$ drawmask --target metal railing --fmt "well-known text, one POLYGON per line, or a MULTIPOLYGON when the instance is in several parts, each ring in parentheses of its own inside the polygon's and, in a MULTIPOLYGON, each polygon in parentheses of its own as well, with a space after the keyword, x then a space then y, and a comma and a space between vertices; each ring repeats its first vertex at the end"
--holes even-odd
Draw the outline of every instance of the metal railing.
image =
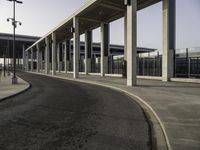
MULTIPOLYGON (((184 49, 176 49, 174 52, 174 60, 173 58, 174 66, 174 77, 177 78, 200 78, 200 48, 188 48, 184 49)), ((144 53, 137 56, 137 75, 144 76, 162 76, 162 56, 159 52, 156 52, 152 53, 144 53)), ((123 55, 119 55, 117 56, 109 56, 108 59, 107 63, 108 67, 108 71, 106 71, 110 74, 122 74, 126 73, 126 64, 124 60, 124 56, 123 55)), ((101 66, 100 59, 101 58, 92 58, 91 61, 91 73, 100 73, 101 66)), ((79 71, 84 73, 85 69, 85 63, 84 58, 83 58, 79 60, 79 71)), ((73 60, 72 60, 70 61, 69 62, 69 71, 73 71, 73 60)), ((61 65, 61 70, 64 70, 64 62, 62 62, 61 65)), ((43 60, 43 70, 45 67, 45 63, 43 60)), ((35 69, 36 67, 36 62, 33 63, 34 67, 35 69)), ((17 67, 22 68, 21 64, 17 67)), ((29 63, 29 69, 30 67, 30 61, 29 63)))
POLYGON ((100 73, 101 69, 100 71, 101 67, 100 58, 92 58, 91 61, 91 73, 100 73))
POLYGON ((146 57, 142 57, 138 56, 137 61, 137 75, 146 76, 162 76, 162 58, 159 54, 159 52, 157 55, 146 57))
POLYGON ((175 50, 175 77, 182 78, 200 78, 200 48, 187 48, 185 49, 179 49, 175 50))
MULTIPOLYGON (((146 76, 161 76, 162 74, 162 58, 159 54, 151 56, 149 52, 148 55, 149 56, 138 56, 137 59, 137 75, 146 76)), ((112 56, 108 58, 108 73, 111 74, 122 74, 126 71, 123 70, 126 68, 123 56, 112 56)))

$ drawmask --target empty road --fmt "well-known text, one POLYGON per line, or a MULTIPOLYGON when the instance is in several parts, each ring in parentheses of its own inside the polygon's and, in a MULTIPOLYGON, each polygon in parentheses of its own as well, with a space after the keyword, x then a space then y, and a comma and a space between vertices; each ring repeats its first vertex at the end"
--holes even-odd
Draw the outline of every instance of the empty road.
POLYGON ((148 123, 140 107, 134 101, 124 94, 107 88, 86 84, 37 75, 34 75, 26 73, 18 73, 21 77, 32 84, 32 88, 24 93, 0 103, 0 150, 22 150, 26 149, 31 150, 108 150, 147 150, 151 149, 151 146, 148 123))

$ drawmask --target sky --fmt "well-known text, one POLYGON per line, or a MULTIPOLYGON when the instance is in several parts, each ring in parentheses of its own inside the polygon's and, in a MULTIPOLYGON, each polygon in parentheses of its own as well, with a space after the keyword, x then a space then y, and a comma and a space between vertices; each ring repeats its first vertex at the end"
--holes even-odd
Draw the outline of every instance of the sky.
MULTIPOLYGON (((16 4, 16 20, 22 21, 22 26, 18 26, 15 33, 26 35, 43 36, 49 31, 65 19, 71 15, 88 0, 22 0, 24 4, 16 4)), ((183 48, 200 47, 200 0, 176 0, 176 48, 178 49, 183 48)), ((161 51, 162 49, 162 3, 160 2, 156 4, 142 10, 138 11, 137 16, 137 46, 144 47, 155 48, 161 51)), ((12 17, 12 6, 11 2, 4 0, 0 0, 0 32, 7 33, 12 33, 12 29, 11 22, 7 22, 6 20, 8 17, 12 17)), ((124 44, 124 20, 123 18, 110 23, 110 44, 124 44)), ((100 42, 100 29, 98 28, 93 31, 94 42, 100 42)), ((83 35, 80 39, 84 40, 83 35)))

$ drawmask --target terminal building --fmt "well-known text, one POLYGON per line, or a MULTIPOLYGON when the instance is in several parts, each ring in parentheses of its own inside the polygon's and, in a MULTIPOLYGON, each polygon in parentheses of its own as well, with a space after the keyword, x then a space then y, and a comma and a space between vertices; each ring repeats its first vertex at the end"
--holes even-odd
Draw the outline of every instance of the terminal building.
MULTIPOLYGON (((23 35, 16 35, 16 48, 17 68, 21 69, 25 64, 25 57, 26 59, 25 53, 25 49, 32 45, 35 42, 41 38, 39 37, 23 35)), ((11 34, 4 33, 0 33, 0 57, 2 60, 5 55, 6 61, 6 65, 10 64, 10 66, 12 65, 13 51, 13 35, 11 34)), ((96 73, 100 73, 100 47, 100 43, 92 43, 92 47, 91 56, 92 60, 91 67, 91 72, 96 73)), ((123 58, 124 52, 124 46, 111 44, 110 46, 109 53, 109 57, 110 61, 114 61, 118 58, 123 58)), ((85 43, 81 41, 80 46, 80 72, 84 72, 84 68, 85 48, 85 43)), ((73 65, 72 67, 73 61, 73 41, 71 41, 70 44, 69 64, 69 71, 73 71, 73 65)), ((63 55, 60 55, 60 65, 61 71, 64 71, 64 45, 61 45, 60 52, 63 55)), ((156 49, 140 47, 137 48, 137 53, 139 54, 144 53, 148 53, 156 51, 156 49)), ((34 53, 33 56, 33 69, 36 69, 37 63, 36 57, 36 53, 34 53)), ((44 68, 45 61, 44 58, 44 50, 42 54, 41 69, 44 68)), ((29 58, 28 64, 30 69, 31 67, 31 56, 30 54, 26 56, 29 58)), ((120 65, 121 66, 117 68, 121 71, 117 71, 118 73, 122 73, 122 66, 120 65)), ((120 64, 122 64, 124 59, 120 59, 120 64)), ((50 55, 50 59, 51 57, 51 53, 49 53, 50 55)), ((111 72, 111 69, 110 71, 107 72, 111 72)))
POLYGON ((199 78, 200 70, 200 65, 199 57, 193 57, 188 54, 188 48, 186 52, 181 54, 177 53, 176 48, 175 34, 176 32, 175 24, 176 20, 176 0, 96 0, 88 0, 85 5, 80 8, 68 18, 66 19, 26 49, 24 61, 24 66, 27 71, 32 71, 43 72, 47 74, 56 75, 57 72, 73 73, 73 78, 78 78, 80 72, 82 73, 89 74, 94 72, 103 77, 107 74, 124 74, 127 78, 127 86, 133 86, 137 84, 137 75, 148 76, 154 76, 158 77, 157 79, 167 82, 173 80, 178 77, 188 77, 192 74, 192 78, 199 78), (137 48, 137 11, 158 3, 158 2, 162 2, 163 30, 162 36, 163 38, 162 52, 153 56, 149 53, 155 51, 155 49, 143 48, 137 48), (123 17, 124 19, 124 34, 125 44, 124 46, 112 45, 110 43, 110 23, 123 17), (92 31, 100 26, 100 43, 92 43, 92 31), (141 52, 149 52, 148 59, 139 54, 141 52), (85 41, 80 43, 80 35, 85 34, 85 41))
MULTIPOLYGON (((4 33, 0 33, 0 65, 2 66, 4 65, 3 60, 4 57, 6 60, 6 65, 8 66, 12 66, 13 62, 13 34, 4 33)), ((27 48, 38 40, 40 37, 31 36, 23 35, 16 35, 15 38, 15 47, 16 53, 15 53, 17 62, 16 60, 18 66, 22 66, 23 64, 23 57, 25 57, 25 53, 24 52, 26 48, 27 48)))

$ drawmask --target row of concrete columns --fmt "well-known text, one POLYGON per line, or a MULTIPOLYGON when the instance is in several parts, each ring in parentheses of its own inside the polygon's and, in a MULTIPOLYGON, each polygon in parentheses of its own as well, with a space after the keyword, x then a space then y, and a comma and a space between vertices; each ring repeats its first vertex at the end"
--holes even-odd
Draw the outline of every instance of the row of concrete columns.
MULTIPOLYGON (((127 85, 130 86, 136 85, 136 63, 137 49, 136 51, 137 43, 137 0, 131 0, 130 5, 127 5, 127 9, 125 13, 124 25, 125 31, 125 45, 124 56, 127 63, 127 85)), ((173 54, 175 47, 175 0, 163 0, 163 70, 163 81, 168 81, 173 75, 173 54)), ((50 66, 49 64, 50 56, 49 52, 51 43, 51 65, 52 75, 56 75, 56 48, 57 50, 57 68, 60 72, 60 55, 62 55, 60 52, 60 48, 64 49, 64 67, 66 73, 69 68, 69 52, 71 48, 70 43, 70 39, 67 39, 64 43, 64 47, 62 47, 56 43, 56 33, 52 33, 50 37, 46 37, 45 42, 45 72, 47 75, 50 71, 50 66)), ((108 52, 110 43, 109 42, 110 40, 109 23, 101 23, 100 28, 101 26, 101 76, 104 76, 107 72, 107 64, 106 64, 108 57, 108 52)), ((79 18, 75 16, 73 19, 73 77, 76 78, 78 77, 79 67, 80 40, 79 25, 79 18)), ((92 44, 92 31, 85 31, 85 73, 87 74, 90 72, 92 44)), ((38 45, 36 46, 37 52, 37 70, 39 73, 41 61, 41 53, 38 45)), ((33 71, 33 49, 31 49, 31 71, 33 71)))

